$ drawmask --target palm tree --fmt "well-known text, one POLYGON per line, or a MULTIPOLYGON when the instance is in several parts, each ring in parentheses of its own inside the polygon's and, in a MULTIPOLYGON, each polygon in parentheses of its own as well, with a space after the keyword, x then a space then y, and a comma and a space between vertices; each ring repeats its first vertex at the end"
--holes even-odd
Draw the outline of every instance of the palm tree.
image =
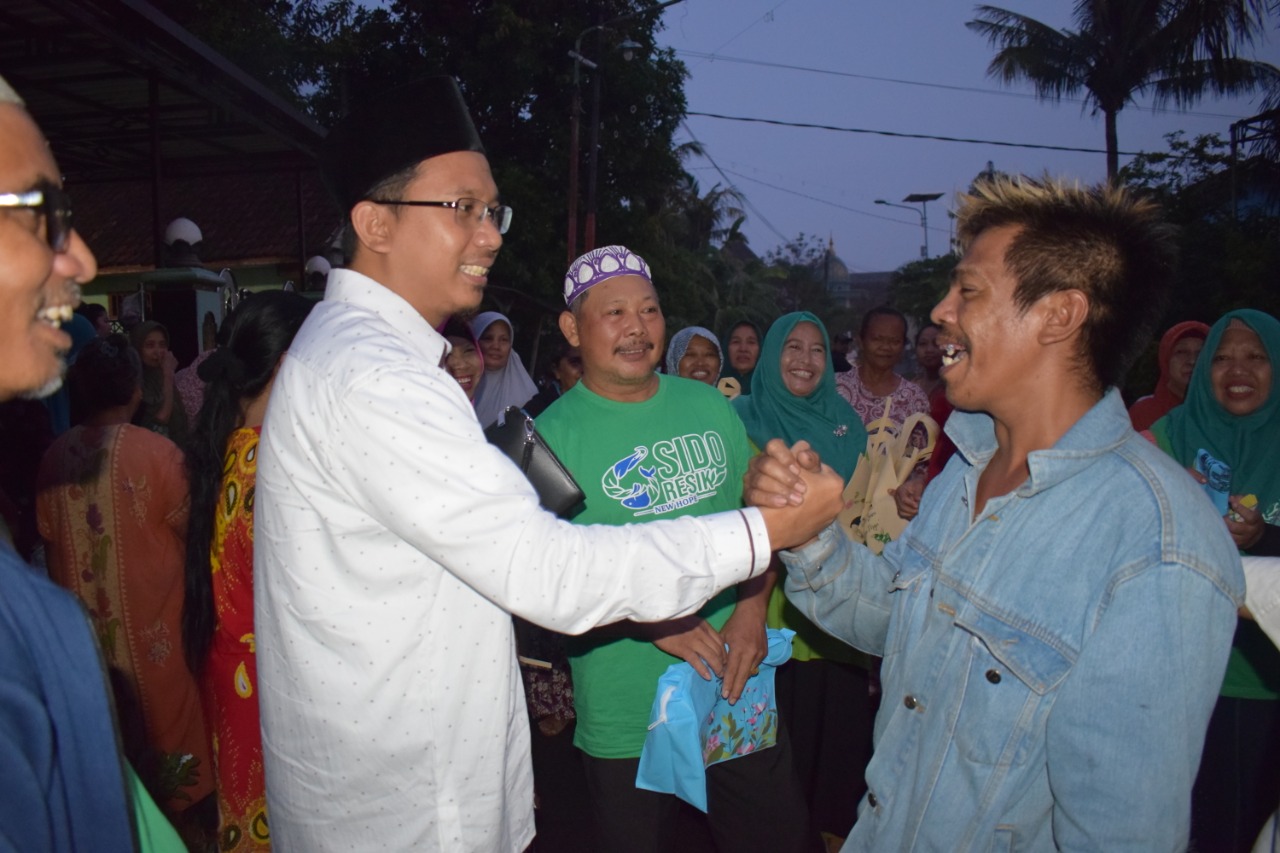
POLYGON ((985 36, 997 52, 987 71, 1007 83, 1022 80, 1031 81, 1039 98, 1053 100, 1086 92, 1086 103, 1104 114, 1108 178, 1114 180, 1118 169, 1117 114, 1138 95, 1151 93, 1157 108, 1171 102, 1178 108, 1187 108, 1205 94, 1244 94, 1274 81, 1280 74, 1274 66, 1239 58, 1237 48, 1252 41, 1263 30, 1263 0, 1076 0, 1073 15, 1076 30, 1056 29, 1024 15, 993 6, 977 6, 979 17, 965 26, 985 36))

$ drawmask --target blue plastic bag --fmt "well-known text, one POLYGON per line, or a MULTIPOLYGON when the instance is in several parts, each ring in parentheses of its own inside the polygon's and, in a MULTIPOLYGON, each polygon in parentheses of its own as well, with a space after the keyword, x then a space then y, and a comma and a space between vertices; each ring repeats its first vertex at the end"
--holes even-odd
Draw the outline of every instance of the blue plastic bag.
POLYGON ((793 631, 786 629, 767 629, 768 649, 757 674, 749 678, 740 699, 733 705, 721 698, 722 680, 718 676, 706 681, 686 661, 671 665, 659 679, 648 732, 639 763, 636 784, 638 788, 675 795, 706 813, 707 807, 705 767, 777 745, 778 724, 775 685, 776 667, 790 659, 793 631))

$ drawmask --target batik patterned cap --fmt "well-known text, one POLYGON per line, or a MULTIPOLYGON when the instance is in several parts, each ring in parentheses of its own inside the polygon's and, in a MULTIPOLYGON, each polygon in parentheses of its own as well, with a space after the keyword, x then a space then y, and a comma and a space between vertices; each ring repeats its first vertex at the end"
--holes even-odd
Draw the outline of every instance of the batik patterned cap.
POLYGON ((563 290, 566 306, 570 305, 583 293, 590 288, 611 278, 627 275, 638 275, 652 283, 649 265, 638 255, 621 245, 612 245, 595 249, 581 256, 572 263, 565 277, 563 290))

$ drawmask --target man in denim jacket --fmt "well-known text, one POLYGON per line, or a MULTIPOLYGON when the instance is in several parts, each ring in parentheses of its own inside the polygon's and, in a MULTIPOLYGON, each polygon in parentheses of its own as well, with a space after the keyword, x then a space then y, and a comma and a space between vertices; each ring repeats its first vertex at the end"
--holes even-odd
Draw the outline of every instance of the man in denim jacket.
MULTIPOLYGON (((964 851, 1182 851, 1188 844, 1189 802, 1207 723, 1219 688, 1244 588, 1240 561, 1221 520, 1190 477, 1132 429, 1115 385, 1162 315, 1159 296, 1171 274, 1170 236, 1155 207, 1120 190, 1003 179, 983 185, 963 200, 958 229, 967 250, 931 319, 940 324, 947 395, 957 409, 946 427, 959 451, 924 494, 918 518, 878 558, 831 527, 805 546, 782 555, 788 571, 787 595, 809 618, 837 638, 884 658, 882 699, 865 797, 844 851, 929 850, 964 851)), ((815 467, 817 458, 802 442, 790 449, 774 440, 748 476, 748 499, 764 505, 803 501, 802 487, 792 487, 796 466, 815 467)))

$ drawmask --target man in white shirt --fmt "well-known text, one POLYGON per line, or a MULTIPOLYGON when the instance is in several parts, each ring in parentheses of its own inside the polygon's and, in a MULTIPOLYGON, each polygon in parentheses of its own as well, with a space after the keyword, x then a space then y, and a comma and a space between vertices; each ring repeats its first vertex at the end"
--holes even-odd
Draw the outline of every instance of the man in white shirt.
POLYGON ((561 522, 538 508, 535 494, 508 460, 486 443, 464 393, 440 365, 448 344, 435 330, 451 315, 476 308, 510 220, 457 87, 450 78, 434 78, 367 100, 331 131, 324 161, 327 181, 349 215, 353 261, 329 277, 325 298, 304 325, 279 371, 264 429, 258 477, 256 631, 267 786, 273 840, 283 849, 315 851, 344 849, 521 851, 534 837, 527 719, 508 613, 571 634, 618 619, 657 620, 694 612, 717 591, 765 571, 770 549, 805 541, 840 509, 838 475, 813 476, 802 508, 735 512, 630 528, 584 527, 561 522))

